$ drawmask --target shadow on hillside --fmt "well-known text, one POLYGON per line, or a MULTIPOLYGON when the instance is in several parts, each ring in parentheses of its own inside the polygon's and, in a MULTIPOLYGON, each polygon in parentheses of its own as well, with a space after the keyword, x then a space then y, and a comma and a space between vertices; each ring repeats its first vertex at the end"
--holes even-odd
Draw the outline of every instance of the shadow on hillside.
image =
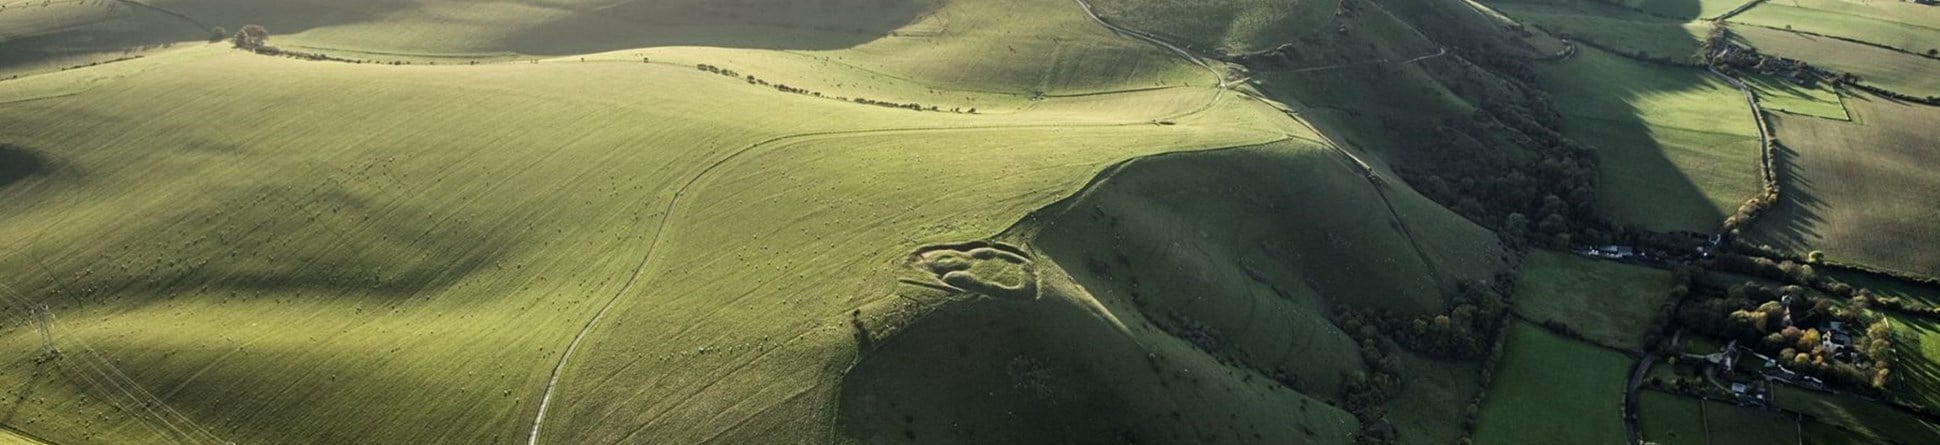
POLYGON ((0 144, 0 187, 4 187, 12 184, 44 171, 48 167, 47 161, 37 154, 22 148, 0 144))
POLYGON ((114 291, 124 295, 160 296, 191 292, 213 295, 223 292, 234 298, 368 298, 392 300, 427 296, 497 264, 499 259, 516 249, 514 238, 472 221, 393 200, 375 200, 332 185, 289 185, 263 186, 210 203, 190 215, 215 215, 210 219, 194 223, 199 229, 181 231, 182 221, 156 220, 132 231, 153 237, 198 239, 192 243, 171 242, 157 251, 138 244, 128 255, 135 258, 152 257, 147 266, 119 272, 101 273, 73 286, 114 291))
POLYGON ((1817 228, 1826 223, 1824 212, 1828 210, 1828 203, 1819 198, 1815 180, 1810 176, 1801 174, 1798 158, 1805 155, 1781 141, 1774 151, 1774 167, 1781 193, 1779 201, 1752 225, 1750 241, 1758 244, 1771 246, 1782 251, 1797 252, 1806 252, 1813 249, 1812 242, 1821 236, 1817 228))
POLYGON ((940 2, 929 0, 831 0, 809 1, 779 0, 634 0, 605 7, 579 10, 564 18, 515 33, 500 43, 508 50, 520 53, 550 55, 577 54, 641 47, 670 46, 701 46, 792 50, 827 50, 849 48, 885 37, 932 11, 940 2))
MULTIPOLYGON (((1707 192, 1710 170, 1758 168, 1756 152, 1732 160, 1745 165, 1713 166, 1677 153, 1679 149, 1707 150, 1726 147, 1672 147, 1646 117, 1636 103, 1646 97, 1704 87, 1709 75, 1698 69, 1642 61, 1579 44, 1575 55, 1563 61, 1514 61, 1491 53, 1513 54, 1515 35, 1487 22, 1457 2, 1426 0, 1383 0, 1388 10, 1442 45, 1461 49, 1455 55, 1406 65, 1380 64, 1322 72, 1264 76, 1263 92, 1291 106, 1338 141, 1360 151, 1376 153, 1415 188, 1442 205, 1472 216, 1478 206, 1503 203, 1526 208, 1525 201, 1541 202, 1543 190, 1528 198, 1526 187, 1496 186, 1516 165, 1534 159, 1535 167, 1521 174, 1542 174, 1552 132, 1527 128, 1545 126, 1594 151, 1599 179, 1595 194, 1558 193, 1570 206, 1593 207, 1607 219, 1660 231, 1687 230, 1706 232, 1717 229, 1727 214, 1760 185, 1755 176, 1740 187, 1748 193, 1715 205, 1707 192), (1340 112, 1311 113, 1323 107, 1340 112), (1563 118, 1551 121, 1552 110, 1563 118)), ((1659 15, 1698 16, 1698 0, 1659 0, 1639 6, 1659 15)), ((1698 46, 1696 39, 1678 29, 1659 37, 1698 46)), ((1740 105, 1736 111, 1749 127, 1750 109, 1740 105)), ((1354 47, 1380 44, 1379 39, 1368 37, 1354 47)), ((1710 132, 1709 128, 1687 128, 1696 133, 1710 132)), ((1690 139, 1716 140, 1692 133, 1690 139)), ((1730 100, 1744 102, 1734 92, 1730 100)))

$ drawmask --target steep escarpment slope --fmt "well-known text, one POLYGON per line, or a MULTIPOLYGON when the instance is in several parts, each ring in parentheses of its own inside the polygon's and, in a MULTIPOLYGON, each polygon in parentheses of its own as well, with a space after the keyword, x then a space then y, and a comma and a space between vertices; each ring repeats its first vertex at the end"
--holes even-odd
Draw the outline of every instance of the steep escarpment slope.
POLYGON ((982 295, 943 304, 870 351, 844 382, 844 424, 867 443, 903 438, 964 443, 1046 436, 1069 442, 1210 443, 1223 442, 1344 443, 1348 433, 1391 432, 1408 443, 1454 440, 1459 419, 1445 414, 1458 409, 1478 390, 1474 365, 1427 359, 1382 340, 1369 340, 1337 320, 1345 312, 1378 311, 1403 317, 1442 314, 1458 288, 1485 281, 1506 265, 1496 237, 1407 190, 1365 176, 1351 160, 1330 148, 1307 142, 1286 142, 1266 146, 1142 159, 1116 169, 1074 198, 1032 216, 1008 233, 1036 251, 1037 293, 982 295), (1358 395, 1371 375, 1384 371, 1412 378, 1387 405, 1394 423, 1361 431, 1358 395))

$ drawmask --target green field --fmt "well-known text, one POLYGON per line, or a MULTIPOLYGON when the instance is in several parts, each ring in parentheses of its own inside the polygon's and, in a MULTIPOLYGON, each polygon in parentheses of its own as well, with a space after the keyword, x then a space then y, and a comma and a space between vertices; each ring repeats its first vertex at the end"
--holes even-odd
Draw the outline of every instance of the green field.
POLYGON ((1896 344, 1895 351, 1898 362, 1894 371, 1896 397, 1906 401, 1933 409, 1940 406, 1940 324, 1929 318, 1895 314, 1888 319, 1893 323, 1896 344))
POLYGON ((1515 299, 1517 313, 1538 322, 1557 322, 1597 343, 1623 349, 1639 349, 1652 318, 1667 298, 1672 279, 1668 271, 1583 258, 1572 254, 1537 249, 1526 256, 1515 299))
POLYGON ((1940 436, 1940 424, 1922 420, 1914 415, 1872 402, 1853 398, 1799 389, 1779 384, 1776 388, 1776 399, 1780 407, 1801 412, 1809 421, 1805 423, 1809 444, 1817 435, 1818 443, 1924 443, 1940 436))
POLYGON ((1799 443, 1800 422, 1790 415, 1759 408, 1744 407, 1713 401, 1704 401, 1704 417, 1708 432, 1708 443, 1714 445, 1749 445, 1794 444, 1799 443))
POLYGON ((1571 443, 1621 443, 1624 435, 1620 408, 1630 359, 1621 354, 1560 337, 1529 324, 1518 322, 1511 325, 1504 358, 1482 409, 1473 442, 1477 444, 1571 443))
POLYGON ((1940 60, 1909 55, 1872 46, 1823 37, 1753 26, 1735 26, 1730 29, 1734 38, 1765 53, 1807 61, 1811 64, 1835 71, 1857 75, 1862 82, 1890 90, 1921 97, 1940 94, 1940 77, 1932 74, 1940 71, 1940 60))
POLYGON ((1601 178, 1597 205, 1615 222, 1640 225, 1653 230, 1685 230, 1699 232, 1715 231, 1725 217, 1761 188, 1757 129, 1741 92, 1700 70, 1663 67, 1630 60, 1586 47, 1573 60, 1540 67, 1541 81, 1553 91, 1555 103, 1564 116, 1564 134, 1598 149, 1601 178))
POLYGON ((1637 55, 1683 61, 1697 54, 1700 43, 1712 27, 1709 21, 1686 21, 1650 15, 1639 11, 1593 0, 1492 0, 1489 4, 1520 21, 1557 33, 1565 37, 1585 41, 1630 55, 1637 55))
POLYGON ((1844 107, 1840 94, 1826 85, 1819 85, 1808 87, 1780 78, 1763 75, 1739 76, 1757 95, 1760 108, 1765 110, 1837 120, 1849 120, 1850 116, 1844 107))
POLYGON ((1772 126, 1787 150, 1780 155, 1781 185, 1785 194, 1773 210, 1751 227, 1752 241, 1802 255, 1812 250, 1822 250, 1829 259, 1931 276, 1940 275, 1940 251, 1906 248, 1940 240, 1940 227, 1932 223, 1940 218, 1940 207, 1933 204, 1940 195, 1940 181, 1935 180, 1929 167, 1940 164, 1940 154, 1928 148, 1940 143, 1940 137, 1928 129, 1940 116, 1936 108, 1902 103, 1867 94, 1857 94, 1845 99, 1854 119, 1850 122, 1777 114, 1771 116, 1772 126))
POLYGON ((1900 49, 1908 52, 1923 53, 1931 49, 1940 48, 1940 9, 1907 1, 1883 0, 1769 0, 1734 17, 1729 21, 1781 29, 1787 29, 1847 38, 1900 49))
POLYGON ((1638 409, 1640 433, 1643 440, 1662 445, 1706 445, 1703 412, 1697 399, 1690 398, 1657 391, 1644 390, 1639 393, 1639 405, 1638 409))
POLYGON ((1691 19, 1708 19, 1715 18, 1739 6, 1746 2, 1735 0, 1624 0, 1619 3, 1634 9, 1661 16, 1691 19))

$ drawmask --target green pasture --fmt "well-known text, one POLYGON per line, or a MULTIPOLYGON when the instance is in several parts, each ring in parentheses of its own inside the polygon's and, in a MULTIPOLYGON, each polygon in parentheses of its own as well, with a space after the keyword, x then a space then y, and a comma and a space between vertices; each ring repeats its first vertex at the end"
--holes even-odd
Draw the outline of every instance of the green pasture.
POLYGON ((1731 31, 1734 38, 1765 53, 1801 60, 1832 71, 1856 75, 1864 83, 1907 94, 1918 96, 1940 95, 1940 77, 1932 74, 1940 71, 1940 60, 1916 56, 1877 47, 1830 38, 1755 26, 1733 26, 1731 31))
POLYGON ((1757 193, 1760 187, 1759 144, 1755 123, 1742 94, 1725 82, 1699 70, 1657 66, 1627 59, 1585 47, 1574 59, 1541 67, 1539 72, 1544 85, 1550 87, 1563 118, 1564 133, 1598 150, 1601 176, 1598 207, 1615 222, 1641 225, 1654 230, 1682 230, 1705 232, 1713 230, 1746 199, 1757 193))
POLYGON ((1662 270, 1584 258, 1572 254, 1543 250, 1532 250, 1525 256, 1515 298, 1516 312, 1535 321, 1560 323, 1590 340, 1607 346, 1624 349, 1639 349, 1651 321, 1667 298, 1671 280, 1670 274, 1662 270))
POLYGON ((1911 248, 1940 238, 1940 227, 1931 223, 1940 217, 1940 207, 1932 204, 1940 192, 1940 181, 1933 180, 1928 167, 1940 164, 1940 159, 1930 147, 1940 143, 1940 137, 1928 129, 1940 116, 1934 108, 1867 94, 1854 94, 1844 100, 1853 118, 1850 122, 1773 113, 1770 122, 1786 150, 1780 152, 1782 200, 1749 230, 1753 242, 1801 255, 1817 250, 1833 260, 1930 276, 1940 275, 1940 254, 1929 249, 1911 248))
POLYGON ((1783 30, 1793 30, 1846 38, 1899 49, 1906 52, 1921 53, 1940 47, 1940 8, 1907 1, 1883 0, 1851 1, 1845 0, 1769 0, 1729 20, 1735 22, 1783 30))
POLYGON ((1505 354, 1483 406, 1473 440, 1478 444, 1563 443, 1620 443, 1624 435, 1620 406, 1631 359, 1621 354, 1557 336, 1528 323, 1517 322, 1510 325, 1505 354))
POLYGON ((1832 86, 1822 84, 1807 86, 1778 77, 1763 75, 1751 75, 1737 77, 1756 92, 1760 109, 1771 111, 1836 120, 1849 120, 1850 117, 1845 108, 1840 93, 1834 90, 1832 86))
POLYGON ((1639 392, 1638 422, 1643 440, 1662 445, 1706 445, 1706 438, 1703 411, 1698 400, 1657 391, 1645 390, 1639 392))

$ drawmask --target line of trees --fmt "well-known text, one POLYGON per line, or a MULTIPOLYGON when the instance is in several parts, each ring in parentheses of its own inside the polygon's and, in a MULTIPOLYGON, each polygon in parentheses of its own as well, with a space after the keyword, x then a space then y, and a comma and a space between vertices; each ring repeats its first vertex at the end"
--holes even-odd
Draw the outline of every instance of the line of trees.
MULTIPOLYGON (((745 75, 734 70, 707 64, 697 64, 696 69, 728 77, 746 80, 747 84, 768 87, 772 87, 781 92, 806 95, 819 98, 828 97, 819 92, 791 86, 784 84, 772 84, 751 74, 745 75)), ((834 99, 853 103, 919 111, 942 111, 939 106, 932 105, 926 106, 919 103, 900 103, 863 98, 833 97, 834 99)), ((961 108, 952 108, 949 112, 976 114, 976 108, 969 108, 967 111, 961 108)))

